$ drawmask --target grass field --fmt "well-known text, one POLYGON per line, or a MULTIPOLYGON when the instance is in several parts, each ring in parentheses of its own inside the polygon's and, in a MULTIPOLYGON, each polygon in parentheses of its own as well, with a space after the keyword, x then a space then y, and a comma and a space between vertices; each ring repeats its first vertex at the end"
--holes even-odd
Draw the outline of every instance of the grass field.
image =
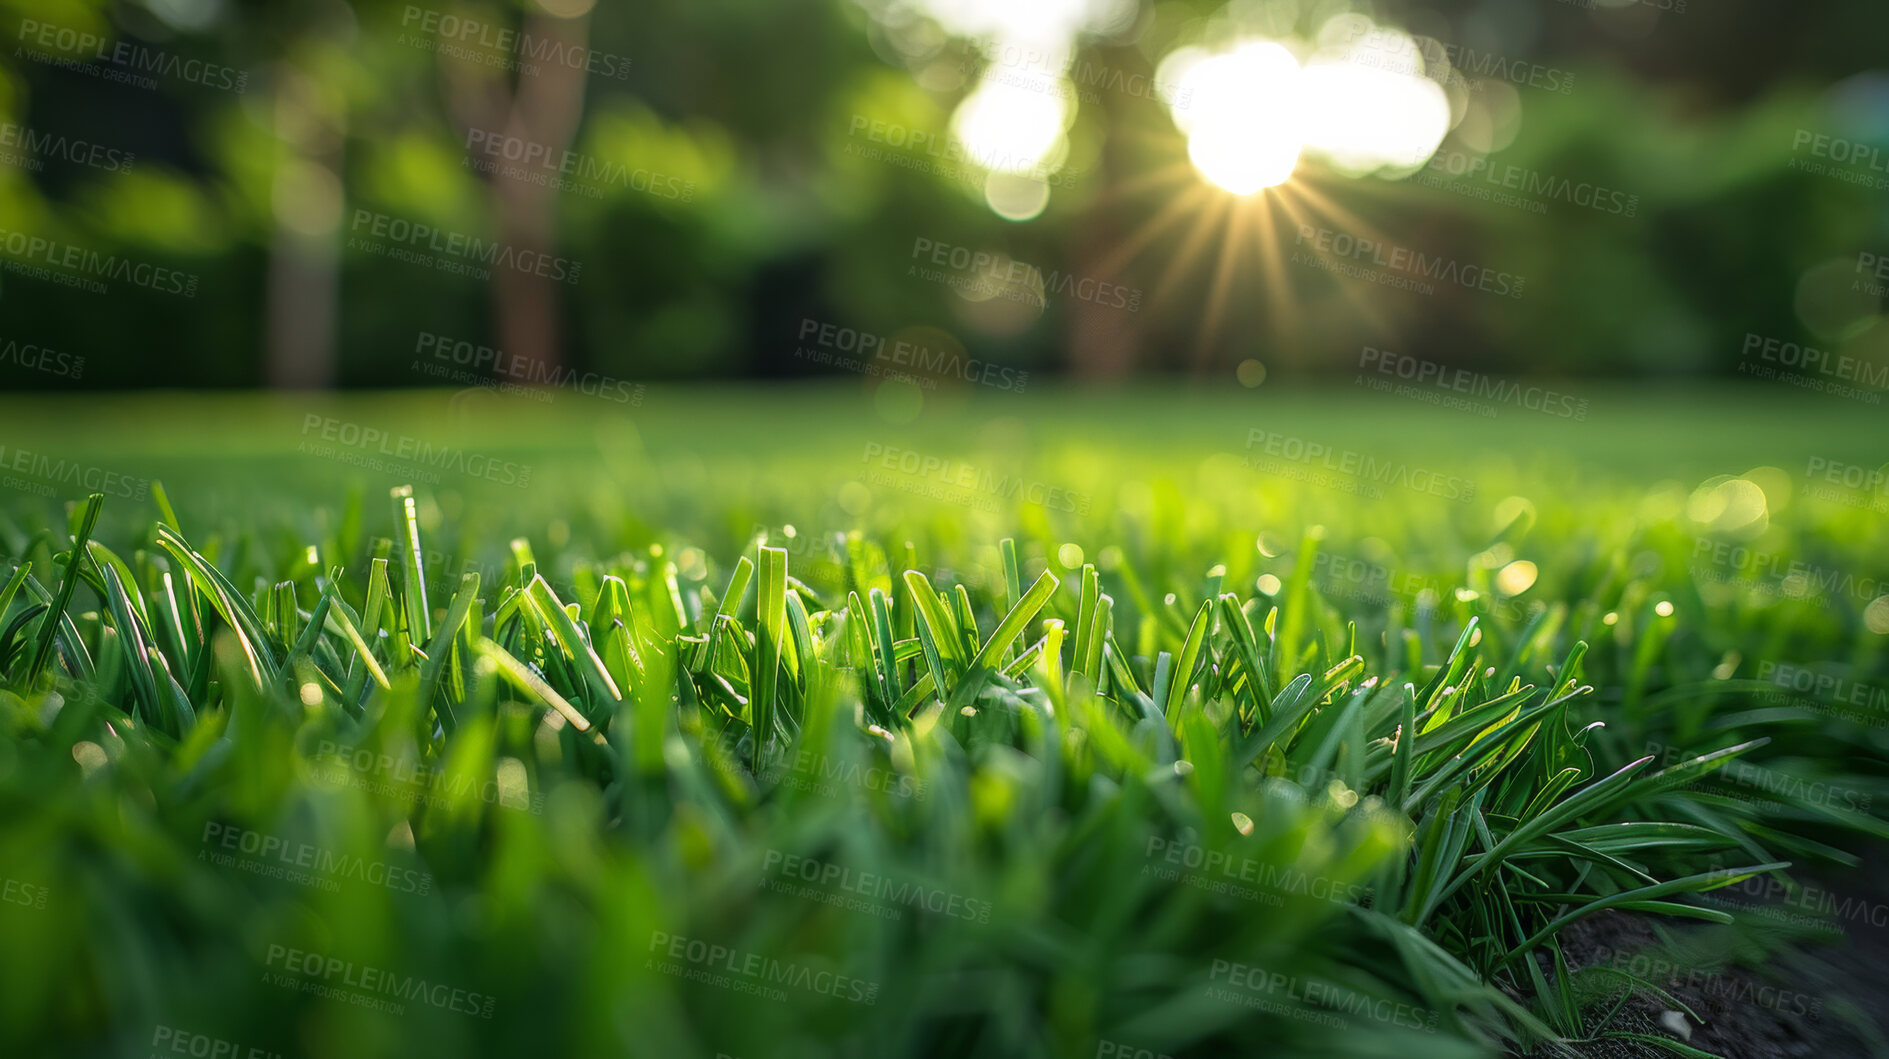
POLYGON ((1753 1002, 1832 1054, 1885 1053, 1868 998, 1788 969, 1833 961, 1888 934, 1879 880, 1857 867, 1889 838, 1889 537, 1880 408, 1789 392, 1583 388, 1580 420, 1498 402, 1463 411, 1360 390, 1228 389, 983 397, 895 389, 650 390, 636 407, 467 393, 333 399, 169 394, 154 398, 8 399, 0 407, 0 573, 0 824, 0 959, 0 1053, 31 1055, 1157 1056, 1224 1055, 1744 1054, 1697 1003, 1711 983, 1795 991, 1818 1005, 1753 1002), (1624 919, 1651 925, 1689 973, 1602 945, 1588 931, 1624 919))

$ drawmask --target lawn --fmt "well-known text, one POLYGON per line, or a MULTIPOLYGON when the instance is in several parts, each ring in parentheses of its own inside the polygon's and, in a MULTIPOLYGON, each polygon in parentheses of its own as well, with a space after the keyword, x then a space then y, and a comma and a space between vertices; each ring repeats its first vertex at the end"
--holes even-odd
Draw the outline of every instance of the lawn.
POLYGON ((1466 410, 1357 389, 1296 392, 1228 387, 986 396, 887 388, 650 389, 633 405, 493 394, 8 398, 0 407, 0 722, 0 959, 0 1052, 11 1055, 1197 1056, 1742 1054, 1753 1011, 1826 1054, 1882 1053, 1881 1015, 1840 971, 1889 906, 1862 858, 1881 857, 1889 739, 1889 502, 1880 407, 1773 389, 1580 386, 1581 417, 1488 400, 1466 410))

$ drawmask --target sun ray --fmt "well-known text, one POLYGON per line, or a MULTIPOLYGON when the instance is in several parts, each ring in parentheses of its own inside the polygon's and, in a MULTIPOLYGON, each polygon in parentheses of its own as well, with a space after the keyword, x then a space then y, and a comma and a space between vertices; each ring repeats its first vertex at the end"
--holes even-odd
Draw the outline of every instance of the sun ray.
MULTIPOLYGON (((1240 208, 1243 204, 1231 204, 1226 237, 1222 239, 1218 264, 1210 290, 1204 319, 1206 327, 1204 337, 1197 345, 1195 370, 1203 370, 1206 366, 1211 348, 1207 339, 1217 340, 1224 318, 1226 303, 1244 241, 1245 218, 1255 211, 1240 208)), ((1263 202, 1253 204, 1261 210, 1265 209, 1263 202)))
POLYGON ((1196 184, 1181 192, 1155 215, 1137 229, 1120 245, 1103 258, 1098 267, 1103 274, 1114 274, 1127 266, 1155 239, 1169 228, 1185 221, 1191 212, 1199 208, 1199 199, 1212 197, 1207 189, 1196 184))
POLYGON ((1219 202, 1210 200, 1206 209, 1200 211, 1193 226, 1183 238, 1174 258, 1177 267, 1169 269, 1154 292, 1155 299, 1163 298, 1192 270, 1192 262, 1204 256, 1209 250, 1215 232, 1224 228, 1223 214, 1237 211, 1238 205, 1221 197, 1219 202))
POLYGON ((1098 199, 1098 203, 1107 204, 1121 199, 1130 198, 1149 192, 1167 190, 1166 185, 1174 185, 1179 188, 1191 188, 1198 185, 1198 173, 1191 164, 1183 161, 1167 164, 1143 174, 1125 179, 1105 189, 1098 199))
POLYGON ((1266 196, 1266 209, 1254 211, 1255 222, 1259 232, 1254 244, 1260 260, 1260 274, 1270 280, 1264 284, 1271 306, 1271 311, 1268 315, 1277 334, 1288 324, 1296 322, 1293 311, 1295 303, 1292 294, 1293 285, 1285 270, 1285 257, 1276 237, 1274 207, 1271 196, 1266 196))
MULTIPOLYGON (((1391 246, 1395 240, 1350 207, 1368 203, 1386 184, 1369 178, 1406 176, 1421 166, 1452 126, 1448 100, 1433 81, 1350 61, 1362 47, 1392 55, 1416 46, 1407 33, 1378 26, 1368 16, 1351 14, 1343 32, 1286 41, 1247 36, 1217 45, 1187 45, 1169 54, 1160 69, 1175 88, 1168 115, 1185 142, 1188 166, 1199 193, 1175 192, 1105 258, 1111 270, 1141 263, 1155 244, 1171 252, 1149 301, 1189 301, 1201 334, 1194 348, 1197 369, 1206 367, 1231 323, 1257 315, 1282 342, 1295 338, 1308 311, 1302 292, 1311 289, 1369 327, 1384 328, 1403 315, 1406 306, 1377 283, 1326 268, 1325 252, 1306 244, 1308 231, 1335 230, 1366 245, 1391 246), (1367 197, 1340 199, 1331 178, 1367 197)), ((1103 198, 1125 198, 1168 187, 1175 167, 1169 166, 1125 182, 1103 198)))
POLYGON ((1297 195, 1304 199, 1308 209, 1316 210, 1319 214, 1340 226, 1345 233, 1382 243, 1388 241, 1389 236, 1373 224, 1342 206, 1333 197, 1307 184, 1300 184, 1296 186, 1297 195))
MULTIPOLYGON (((1375 327, 1383 327, 1385 322, 1380 305, 1374 304, 1372 298, 1355 284, 1333 275, 1331 287, 1375 327)), ((1290 202, 1281 197, 1281 206, 1294 223, 1296 236, 1299 230, 1306 226, 1306 221, 1290 202)), ((1308 202, 1299 204, 1309 215, 1314 197, 1307 195, 1308 202)), ((1319 202, 1328 208, 1332 208, 1327 200, 1320 198, 1319 202)))

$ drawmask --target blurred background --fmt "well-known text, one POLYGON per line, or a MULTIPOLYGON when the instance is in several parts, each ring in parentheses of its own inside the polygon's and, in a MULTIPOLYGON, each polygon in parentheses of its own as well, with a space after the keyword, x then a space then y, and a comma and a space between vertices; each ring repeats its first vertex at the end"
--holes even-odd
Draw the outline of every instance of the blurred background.
POLYGON ((1889 326, 1881 312, 1889 245, 1889 14, 1877 0, 1778 5, 1748 0, 1428 0, 1421 4, 1351 0, 518 0, 512 3, 214 0, 6 0, 0 54, 0 385, 10 389, 551 385, 634 404, 641 381, 913 376, 928 390, 1181 374, 1246 386, 1374 372, 1394 381, 1465 369, 1511 377, 1786 376, 1872 404, 1889 381, 1889 326))

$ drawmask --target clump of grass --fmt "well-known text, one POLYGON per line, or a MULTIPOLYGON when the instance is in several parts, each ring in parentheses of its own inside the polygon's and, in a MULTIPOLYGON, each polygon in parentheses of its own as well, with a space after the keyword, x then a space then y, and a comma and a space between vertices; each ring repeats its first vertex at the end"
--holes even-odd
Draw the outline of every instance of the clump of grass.
MULTIPOLYGON (((0 1041, 29 1053, 65 1044, 126 1055, 176 1033, 299 1053, 801 1055, 1094 1055, 1113 1047, 1179 1054, 1463 1056, 1571 1044, 1613 1033, 1582 1001, 1557 937, 1603 909, 1731 924, 1735 914, 1699 896, 1834 848, 1776 825, 1809 809, 1785 795, 1763 803, 1715 801, 1699 784, 1766 744, 1699 708, 1755 688, 1676 678, 1687 663, 1638 593, 1639 646, 1590 677, 1598 598, 1518 610, 1464 585, 1453 605, 1361 626, 1315 584, 1315 532, 1272 594, 1214 564, 1182 569, 1168 553, 1069 567, 1040 539, 995 541, 999 567, 974 583, 935 576, 943 560, 854 531, 834 540, 840 576, 815 588, 765 535, 721 568, 660 545, 613 557, 564 555, 554 583, 528 540, 511 541, 501 574, 471 573, 429 597, 432 560, 412 490, 394 490, 385 536, 352 548, 333 536, 195 543, 160 487, 157 519, 111 542, 94 539, 103 497, 75 506, 65 531, 16 536, 18 564, 0 591, 0 799, 4 864, 50 898, 5 931, 10 966, 34 968, 0 994, 0 1041), (1688 752, 1659 762, 1632 744, 1655 736, 1688 752)), ((1881 835, 1881 821, 1864 816, 1825 822, 1881 835)))

